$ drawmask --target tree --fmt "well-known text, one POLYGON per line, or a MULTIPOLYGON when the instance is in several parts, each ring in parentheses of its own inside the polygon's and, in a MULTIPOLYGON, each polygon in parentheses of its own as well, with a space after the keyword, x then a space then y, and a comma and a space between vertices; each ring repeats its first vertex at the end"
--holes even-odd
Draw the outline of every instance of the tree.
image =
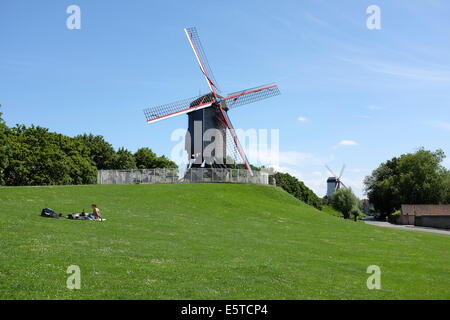
POLYGON ((97 171, 94 164, 89 157, 89 151, 85 146, 75 139, 56 133, 51 133, 45 128, 32 126, 27 128, 23 125, 18 125, 8 132, 8 138, 7 143, 8 155, 7 164, 4 171, 3 178, 6 185, 48 185, 71 184, 85 184, 94 183, 96 180, 97 171))
POLYGON ((157 158, 155 169, 156 168, 178 168, 177 164, 174 162, 170 160, 164 155, 161 156, 157 158))
POLYGON ((137 168, 140 169, 144 169, 155 168, 155 167, 157 156, 151 149, 147 148, 140 148, 134 155, 136 162, 137 168))
POLYGON ((111 144, 105 141, 103 136, 99 135, 87 134, 86 133, 78 136, 74 138, 80 141, 88 148, 90 157, 94 162, 98 170, 104 170, 113 169, 114 161, 115 151, 111 144))
POLYGON ((330 199, 331 204, 334 209, 339 211, 343 214, 345 219, 351 218, 351 214, 355 216, 359 215, 359 199, 355 196, 350 188, 343 188, 336 190, 333 194, 330 199))
POLYGON ((373 171, 371 176, 366 177, 364 181, 366 192, 369 198, 370 202, 374 204, 375 210, 385 216, 389 215, 400 209, 402 204, 441 204, 450 203, 450 190, 449 173, 441 164, 445 156, 444 152, 439 149, 433 152, 420 148, 414 153, 405 154, 381 164, 378 168, 373 171))
POLYGON ((445 157, 444 152, 440 149, 433 152, 421 148, 416 153, 403 155, 398 162, 398 187, 401 192, 401 197, 402 203, 415 204, 437 204, 442 202, 445 196, 444 179, 445 169, 441 164, 445 157))
POLYGON ((66 161, 68 164, 68 173, 71 180, 70 184, 92 184, 97 182, 97 169, 95 164, 90 155, 90 151, 83 143, 76 139, 59 134, 54 134, 58 139, 58 145, 61 150, 63 150, 66 155, 66 161))
POLYGON ((276 173, 275 175, 276 185, 279 186, 292 195, 298 199, 310 205, 315 207, 320 210, 322 209, 322 202, 320 198, 302 182, 294 177, 287 173, 276 173))
POLYGON ((113 163, 113 169, 120 170, 125 170, 136 169, 136 162, 134 157, 132 153, 126 149, 122 147, 117 152, 114 156, 113 163))
POLYGON ((136 161, 137 169, 164 168, 178 168, 175 162, 171 161, 164 156, 158 157, 151 149, 147 148, 140 148, 134 155, 136 161))
POLYGON ((371 176, 367 176, 364 181, 366 192, 369 198, 369 200, 374 206, 375 210, 384 215, 392 213, 399 209, 399 203, 401 203, 400 194, 398 187, 395 182, 397 176, 399 175, 398 170, 398 158, 393 158, 393 159, 381 164, 378 168, 373 171, 371 176))
POLYGON ((354 220, 357 221, 359 216, 361 215, 361 211, 357 207, 353 207, 350 211, 350 217, 353 216, 354 220))
MULTIPOLYGON (((0 111, 0 185, 9 185, 13 186, 24 185, 50 185, 73 184, 88 184, 95 183, 97 179, 97 169, 116 169, 123 170, 136 169, 136 161, 134 155, 124 148, 120 148, 116 153, 111 144, 105 141, 101 135, 85 134, 73 138, 60 134, 50 132, 45 128, 37 126, 26 127, 25 125, 18 125, 13 128, 7 128, 0 111)), ((136 153, 140 168, 177 168, 176 164, 164 156, 158 157, 148 148, 142 148, 136 153)))
POLYGON ((0 185, 4 185, 4 171, 6 167, 7 161, 7 136, 8 128, 5 123, 2 117, 1 107, 1 103, 0 105, 0 185))
POLYGON ((443 184, 444 186, 444 194, 443 201, 441 202, 448 204, 450 203, 450 170, 446 170, 446 171, 443 178, 444 182, 443 184))

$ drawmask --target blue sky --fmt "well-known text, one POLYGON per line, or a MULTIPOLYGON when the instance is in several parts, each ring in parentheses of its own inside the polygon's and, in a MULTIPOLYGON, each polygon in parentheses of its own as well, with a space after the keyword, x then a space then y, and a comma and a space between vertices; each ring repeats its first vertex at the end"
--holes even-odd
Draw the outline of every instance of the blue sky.
MULTIPOLYGON (((230 111, 235 128, 280 129, 280 168, 297 176, 322 196, 325 192, 327 174, 324 163, 338 172, 344 162, 347 166, 343 181, 362 197, 362 179, 383 161, 421 147, 434 150, 441 147, 450 157, 450 3, 446 0, 419 0, 263 1, 43 1, 5 0, 0 5, 0 102, 8 126, 19 123, 40 125, 71 136, 86 132, 102 135, 117 148, 123 146, 133 151, 146 145, 159 154, 170 155, 175 143, 170 139, 173 130, 187 127, 187 116, 181 116, 147 126, 141 109, 193 96, 208 89, 183 31, 183 27, 196 26, 219 85, 225 93, 276 81, 283 95, 230 111), (73 3, 81 7, 81 30, 68 30, 66 8, 73 3), (381 30, 368 30, 366 8, 374 4, 381 8, 381 30)), ((448 158, 444 164, 450 169, 448 158)))

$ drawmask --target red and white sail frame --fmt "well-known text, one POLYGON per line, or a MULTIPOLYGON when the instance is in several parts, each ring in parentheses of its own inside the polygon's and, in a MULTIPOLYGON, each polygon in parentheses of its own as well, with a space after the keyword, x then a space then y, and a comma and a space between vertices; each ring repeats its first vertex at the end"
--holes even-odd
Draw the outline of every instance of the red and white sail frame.
POLYGON ((217 96, 215 88, 218 89, 214 76, 210 67, 205 53, 199 37, 195 27, 185 28, 184 30, 198 62, 201 70, 206 79, 211 91, 217 99, 217 96))
POLYGON ((219 105, 219 110, 220 110, 224 120, 224 123, 227 127, 229 131, 237 149, 240 156, 243 161, 246 168, 251 176, 253 176, 253 172, 250 165, 248 160, 239 141, 233 126, 228 116, 226 111, 223 109, 221 105, 219 105))

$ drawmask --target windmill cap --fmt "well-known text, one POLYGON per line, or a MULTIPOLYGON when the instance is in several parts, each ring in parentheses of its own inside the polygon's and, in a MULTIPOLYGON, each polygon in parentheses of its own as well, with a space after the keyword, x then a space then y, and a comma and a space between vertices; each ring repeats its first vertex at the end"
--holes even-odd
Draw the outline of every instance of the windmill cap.
POLYGON ((336 182, 337 181, 336 177, 329 177, 327 180, 327 182, 336 182))

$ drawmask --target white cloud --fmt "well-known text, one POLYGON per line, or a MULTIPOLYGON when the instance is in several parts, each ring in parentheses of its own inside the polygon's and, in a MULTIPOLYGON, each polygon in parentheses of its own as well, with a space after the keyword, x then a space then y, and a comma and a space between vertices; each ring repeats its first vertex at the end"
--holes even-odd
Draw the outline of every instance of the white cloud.
POLYGON ((321 19, 317 17, 312 15, 311 13, 307 12, 305 12, 304 16, 309 20, 319 25, 324 26, 328 26, 328 23, 321 19))
POLYGON ((366 197, 364 195, 364 190, 363 177, 357 177, 353 178, 343 177, 342 182, 348 187, 350 187, 355 194, 356 195, 360 198, 366 197))
POLYGON ((339 145, 348 146, 354 146, 358 145, 357 142, 350 140, 342 140, 339 144, 339 145))
POLYGON ((334 148, 332 149, 336 149, 343 146, 357 146, 358 144, 358 143, 352 140, 343 140, 341 141, 336 145, 332 147, 334 148))
POLYGON ((433 121, 428 123, 435 128, 441 129, 445 131, 450 131, 450 122, 437 121, 433 121))
POLYGON ((307 153, 295 151, 263 151, 254 149, 252 150, 246 150, 245 145, 244 148, 245 152, 249 159, 254 159, 258 161, 258 165, 274 166, 293 166, 297 167, 316 166, 322 166, 329 161, 332 160, 330 157, 319 157, 311 153, 307 153))
POLYGON ((326 158, 317 156, 311 153, 305 153, 294 151, 288 151, 286 152, 280 152, 279 160, 281 164, 293 165, 298 167, 311 166, 319 166, 323 167, 326 162, 330 161, 329 157, 326 158))
POLYGON ((299 180, 303 180, 304 178, 303 174, 299 171, 297 169, 290 167, 278 166, 274 166, 274 170, 277 172, 288 173, 293 176, 297 177, 299 180))
POLYGON ((306 122, 307 120, 307 118, 305 117, 300 117, 302 116, 298 117, 298 121, 301 122, 306 122))
POLYGON ((381 110, 382 108, 382 107, 375 105, 371 105, 367 107, 368 110, 373 111, 381 110))
POLYGON ((317 196, 322 197, 326 194, 327 188, 326 179, 319 179, 316 177, 307 177, 306 179, 300 180, 317 195, 317 196))
POLYGON ((394 65, 384 64, 375 64, 371 65, 368 65, 367 68, 372 71, 377 73, 381 73, 404 78, 411 80, 424 81, 441 81, 446 82, 450 81, 450 75, 439 70, 434 70, 420 69, 412 67, 406 67, 394 65))
POLYGON ((447 65, 439 66, 424 65, 420 67, 416 67, 417 63, 413 65, 406 65, 405 63, 401 64, 387 61, 377 60, 346 58, 338 58, 343 61, 358 65, 372 72, 382 74, 408 79, 408 80, 421 81, 450 82, 450 69, 447 65))

